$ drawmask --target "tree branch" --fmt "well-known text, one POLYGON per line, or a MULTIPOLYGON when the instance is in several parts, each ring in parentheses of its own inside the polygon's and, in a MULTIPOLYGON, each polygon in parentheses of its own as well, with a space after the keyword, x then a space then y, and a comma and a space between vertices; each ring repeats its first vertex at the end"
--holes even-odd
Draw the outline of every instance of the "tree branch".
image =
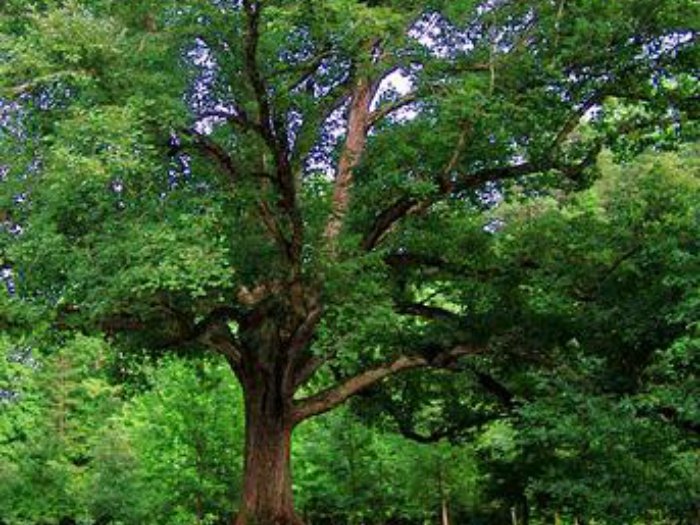
POLYGON ((223 110, 212 110, 201 113, 197 113, 196 117, 198 121, 209 119, 217 119, 239 127, 242 131, 254 131, 262 136, 262 127, 256 122, 254 122, 240 106, 236 105, 231 111, 223 110))
POLYGON ((411 422, 392 413, 391 416, 397 424, 397 431, 405 438, 423 444, 432 444, 446 439, 453 440, 462 436, 469 430, 481 426, 499 419, 500 414, 472 413, 467 420, 452 424, 433 430, 426 434, 417 431, 411 422))
POLYGON ((405 421, 400 421, 394 418, 397 424, 397 428, 400 434, 405 438, 418 443, 425 444, 431 444, 439 442, 446 438, 454 437, 461 429, 443 428, 431 431, 429 434, 420 434, 415 428, 405 421))
POLYGON ((294 391, 313 377, 314 375, 322 366, 333 358, 335 354, 329 354, 331 355, 319 356, 312 356, 305 361, 300 367, 298 367, 294 375, 294 381, 292 387, 294 391))
MULTIPOLYGON (((240 351, 235 343, 235 339, 228 326, 228 322, 240 318, 240 311, 232 307, 222 306, 214 309, 202 319, 193 325, 183 319, 179 320, 180 326, 189 325, 184 328, 182 335, 163 344, 160 348, 175 348, 197 343, 201 343, 239 362, 241 358, 240 351)), ((182 317, 179 312, 169 309, 174 315, 182 317)))
POLYGON ((289 257, 290 249, 290 245, 289 241, 285 236, 277 220, 267 202, 262 199, 258 199, 257 207, 264 225, 270 236, 278 245, 283 253, 289 257))
POLYGON ((260 17, 262 8, 260 2, 251 0, 243 0, 243 6, 246 16, 245 57, 245 71, 252 88, 257 103, 259 115, 258 121, 263 137, 274 152, 278 147, 272 120, 272 111, 268 97, 267 86, 259 70, 257 60, 257 51, 260 37, 259 30, 260 17))
POLYGON ((481 387, 498 399, 501 404, 509 410, 515 407, 515 395, 504 385, 492 376, 483 372, 473 371, 481 387))
POLYGON ((400 303, 395 308, 398 313, 403 314, 416 316, 431 320, 454 321, 458 321, 461 319, 458 314, 443 308, 419 303, 400 303))
POLYGON ((386 103, 375 110, 368 116, 367 126, 370 127, 375 126, 378 122, 382 120, 392 113, 408 105, 417 101, 418 97, 417 93, 413 92, 405 95, 394 101, 386 103))
POLYGON ((457 345, 451 349, 440 353, 431 358, 423 355, 403 355, 390 362, 369 369, 337 385, 312 396, 295 402, 295 407, 292 415, 294 423, 298 423, 306 419, 326 412, 341 404, 349 398, 372 386, 387 377, 403 371, 424 367, 447 367, 460 357, 476 354, 483 351, 483 347, 468 345, 457 345))
POLYGON ((296 279, 300 271, 299 267, 303 243, 304 227, 297 201, 297 190, 289 154, 289 147, 285 123, 283 118, 275 113, 271 104, 267 86, 259 67, 257 57, 257 51, 260 38, 260 20, 262 9, 262 1, 244 0, 243 7, 246 17, 247 27, 245 41, 245 71, 253 91, 257 103, 260 134, 275 158, 275 181, 280 194, 278 205, 289 222, 291 235, 286 244, 286 254, 291 264, 292 279, 296 279))
POLYGON ((273 75, 277 76, 295 73, 299 73, 301 75, 289 85, 284 91, 294 92, 314 77, 317 71, 322 64, 324 60, 333 56, 335 52, 329 45, 321 51, 303 64, 298 64, 286 67, 276 71, 273 75))
POLYGON ((348 116, 348 123, 345 143, 339 160, 334 187, 331 213, 326 225, 324 236, 328 245, 332 245, 340 233, 343 225, 345 216, 349 207, 350 193, 353 181, 353 172, 360 161, 366 145, 370 105, 374 94, 374 90, 371 80, 364 78, 360 78, 356 82, 352 93, 348 116))
POLYGON ((322 318, 323 310, 321 306, 317 305, 308 312, 304 320, 297 328, 290 338, 288 344, 288 361, 285 373, 284 390, 292 394, 300 383, 301 375, 310 374, 302 382, 311 377, 317 368, 313 364, 309 365, 310 362, 316 360, 313 356, 305 360, 303 358, 304 351, 308 346, 314 335, 315 330, 322 318))
POLYGON ((376 218, 370 230, 364 237, 361 244, 363 250, 366 251, 373 249, 396 222, 409 213, 409 211, 419 203, 417 199, 409 197, 401 197, 390 206, 383 210, 376 218))
POLYGON ((192 139, 192 143, 202 153, 215 161, 220 168, 233 184, 239 179, 239 174, 236 166, 230 155, 214 140, 191 129, 186 129, 181 132, 192 139))
MULTIPOLYGON (((421 200, 409 197, 401 197, 377 216, 370 230, 363 238, 361 245, 365 251, 371 251, 393 227, 398 221, 407 215, 424 210, 434 201, 434 197, 421 200)), ((465 146, 467 137, 470 131, 470 126, 464 126, 449 161, 438 178, 438 182, 441 195, 449 194, 452 190, 451 172, 456 168, 465 146)))

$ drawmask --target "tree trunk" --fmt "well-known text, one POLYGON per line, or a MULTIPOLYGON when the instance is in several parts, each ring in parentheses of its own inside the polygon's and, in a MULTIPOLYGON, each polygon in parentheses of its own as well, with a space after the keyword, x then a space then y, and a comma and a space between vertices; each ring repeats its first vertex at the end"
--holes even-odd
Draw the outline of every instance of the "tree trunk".
POLYGON ((292 424, 288 408, 291 404, 291 400, 286 400, 272 382, 257 381, 244 385, 246 435, 243 492, 239 511, 234 525, 301 525, 302 521, 294 513, 290 456, 292 424))
POLYGON ((449 508, 447 498, 443 497, 441 505, 441 524, 444 525, 450 525, 449 508))

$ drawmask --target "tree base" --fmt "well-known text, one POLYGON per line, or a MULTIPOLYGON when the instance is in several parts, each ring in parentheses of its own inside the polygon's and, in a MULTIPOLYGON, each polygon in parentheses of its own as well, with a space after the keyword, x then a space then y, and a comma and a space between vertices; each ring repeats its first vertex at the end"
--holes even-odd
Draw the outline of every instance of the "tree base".
POLYGON ((295 515, 289 516, 284 516, 272 518, 257 517, 248 513, 239 513, 233 521, 233 525, 305 525, 302 519, 295 515))

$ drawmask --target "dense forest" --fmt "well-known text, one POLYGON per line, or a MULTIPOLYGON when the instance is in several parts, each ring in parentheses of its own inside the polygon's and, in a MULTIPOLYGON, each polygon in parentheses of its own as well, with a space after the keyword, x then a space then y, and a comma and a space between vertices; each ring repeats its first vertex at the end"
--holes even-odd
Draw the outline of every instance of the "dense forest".
POLYGON ((619 525, 692 525, 700 521, 700 180, 698 4, 695 0, 143 0, 3 0, 0 17, 0 525, 619 525))

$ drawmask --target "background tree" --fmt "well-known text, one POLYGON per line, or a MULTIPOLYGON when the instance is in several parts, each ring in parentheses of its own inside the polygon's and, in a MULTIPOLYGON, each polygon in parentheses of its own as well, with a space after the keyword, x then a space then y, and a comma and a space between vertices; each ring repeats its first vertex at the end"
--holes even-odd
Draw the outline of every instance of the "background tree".
MULTIPOLYGON (((700 312, 697 308, 698 220, 698 168, 695 146, 677 155, 647 154, 631 165, 613 166, 607 154, 600 159, 602 177, 590 190, 572 195, 517 197, 493 210, 498 226, 487 249, 493 268, 505 269, 500 277, 492 276, 485 285, 491 299, 484 304, 485 315, 511 319, 491 340, 500 352, 482 356, 467 369, 473 379, 488 374, 491 391, 507 404, 506 446, 486 448, 485 460, 495 481, 488 490, 504 502, 501 521, 513 506, 525 522, 529 514, 589 521, 631 522, 643 515, 693 521, 695 515, 698 420, 692 393, 697 389, 697 356, 693 347, 700 312), (674 386, 664 384, 669 375, 674 375, 674 386)), ((398 390, 396 383, 380 397, 369 398, 375 412, 377 401, 398 417, 396 427, 412 438, 422 428, 421 438, 431 438, 424 430, 442 422, 449 412, 442 408, 437 421, 425 421, 426 406, 455 406, 453 394, 422 396, 418 405, 408 389, 398 390)), ((461 288, 442 295, 442 313, 460 297, 461 288)), ((465 437, 462 427, 446 428, 451 438, 465 437)), ((466 392, 470 391, 466 380, 454 376, 466 392)), ((437 284, 428 278, 422 285, 432 290, 437 284)))
MULTIPOLYGON (((330 410, 387 377, 412 368, 451 367, 460 359, 498 352, 508 341, 496 338, 512 320, 484 309, 491 286, 471 285, 469 275, 493 271, 479 251, 491 237, 482 212, 518 184, 531 194, 583 185, 600 149, 609 144, 621 149, 681 139, 696 112, 692 74, 697 9, 691 1, 555 2, 364 2, 344 0, 321 2, 142 2, 137 6, 105 2, 5 2, 2 8, 2 86, 12 99, 13 133, 4 133, 2 151, 25 152, 3 170, 3 263, 15 271, 20 299, 49 307, 55 327, 106 333, 117 348, 211 350, 224 356, 243 387, 246 418, 245 469, 239 523, 296 523, 289 464, 291 431, 302 421, 330 410), (389 79, 406 78, 409 90, 391 90, 389 79), (436 307, 434 298, 460 305, 456 312, 436 307), (457 260, 460 271, 440 271, 457 260), (436 272, 430 290, 422 283, 436 272)), ((524 259, 497 282, 506 288, 529 263, 524 259)))
POLYGON ((9 523, 26 523, 41 519, 55 523, 83 519, 87 514, 89 464, 99 428, 118 406, 117 388, 108 383, 104 374, 105 343, 98 339, 78 336, 66 342, 48 357, 41 352, 33 354, 30 346, 3 338, 0 378, 0 389, 9 396, 3 401, 0 434, 0 475, 4 484, 0 501, 0 516, 9 523))

